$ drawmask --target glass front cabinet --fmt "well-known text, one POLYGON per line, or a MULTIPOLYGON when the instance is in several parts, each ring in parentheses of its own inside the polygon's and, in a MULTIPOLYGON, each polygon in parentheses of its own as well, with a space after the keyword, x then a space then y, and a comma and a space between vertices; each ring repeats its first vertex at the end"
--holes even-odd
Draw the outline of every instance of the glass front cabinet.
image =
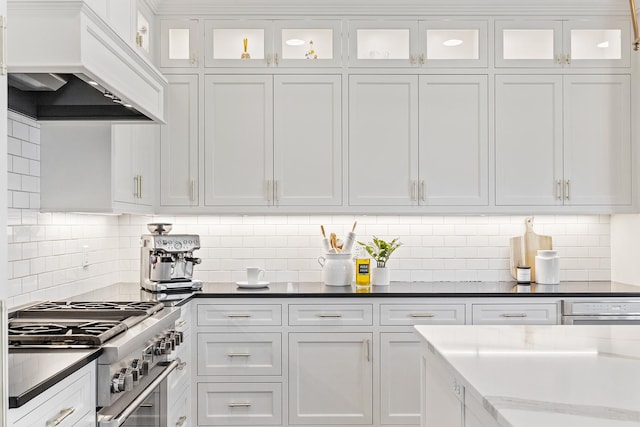
POLYGON ((427 21, 351 21, 349 25, 349 65, 357 67, 487 67, 487 21, 453 20, 429 20, 427 21))
POLYGON ((160 21, 160 30, 161 34, 159 59, 160 58, 160 67, 182 67, 187 68, 198 67, 200 61, 199 34, 199 21, 196 19, 164 19, 160 21))
POLYGON ((210 67, 329 67, 341 65, 341 21, 316 20, 310 21, 279 20, 275 21, 252 20, 207 20, 205 24, 205 66, 210 67))
POLYGON ((576 20, 543 21, 501 20, 495 22, 495 59, 497 67, 551 67, 560 68, 583 67, 630 67, 629 49, 624 48, 630 45, 630 27, 627 20, 576 20))

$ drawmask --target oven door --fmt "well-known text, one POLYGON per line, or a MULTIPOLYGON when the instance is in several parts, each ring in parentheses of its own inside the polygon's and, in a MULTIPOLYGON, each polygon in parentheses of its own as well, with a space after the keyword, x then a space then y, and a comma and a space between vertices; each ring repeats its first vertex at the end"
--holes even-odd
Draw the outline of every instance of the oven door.
POLYGON ((136 426, 155 427, 166 427, 167 419, 167 393, 166 381, 167 377, 179 364, 180 360, 175 360, 164 366, 155 366, 148 375, 144 377, 136 388, 120 398, 111 406, 102 408, 97 414, 98 427, 132 427, 136 426))
POLYGON ((636 315, 619 316, 611 315, 563 315, 561 323, 564 325, 640 325, 640 316, 636 315))

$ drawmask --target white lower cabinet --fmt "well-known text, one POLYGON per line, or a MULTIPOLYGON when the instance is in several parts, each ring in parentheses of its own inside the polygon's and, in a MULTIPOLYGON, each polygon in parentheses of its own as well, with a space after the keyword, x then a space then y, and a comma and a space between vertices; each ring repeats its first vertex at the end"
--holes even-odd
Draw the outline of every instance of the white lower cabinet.
POLYGON ((66 427, 96 427, 96 362, 92 362, 45 391, 21 407, 9 410, 8 415, 9 425, 16 427, 51 426, 66 427))
POLYGON ((198 395, 198 425, 206 426, 213 425, 237 426, 252 425, 282 425, 282 383, 250 383, 232 382, 224 383, 216 382, 214 383, 199 383, 197 391, 198 395))
POLYGON ((536 304, 473 304, 472 311, 472 318, 473 324, 535 324, 539 325, 544 324, 558 324, 558 306, 554 303, 536 304))
POLYGON ((289 423, 294 424, 328 424, 332 425, 353 424, 372 424, 373 374, 372 364, 373 356, 373 333, 336 333, 305 332, 303 333, 289 333, 289 423))

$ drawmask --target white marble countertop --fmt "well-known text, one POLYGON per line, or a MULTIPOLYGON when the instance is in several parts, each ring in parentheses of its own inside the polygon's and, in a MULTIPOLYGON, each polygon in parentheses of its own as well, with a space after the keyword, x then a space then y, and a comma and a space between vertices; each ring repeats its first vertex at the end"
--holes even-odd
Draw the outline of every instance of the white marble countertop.
POLYGON ((417 331, 430 348, 455 370, 467 393, 474 393, 493 414, 499 425, 517 427, 613 427, 640 426, 640 326, 631 325, 607 326, 416 326, 417 331))

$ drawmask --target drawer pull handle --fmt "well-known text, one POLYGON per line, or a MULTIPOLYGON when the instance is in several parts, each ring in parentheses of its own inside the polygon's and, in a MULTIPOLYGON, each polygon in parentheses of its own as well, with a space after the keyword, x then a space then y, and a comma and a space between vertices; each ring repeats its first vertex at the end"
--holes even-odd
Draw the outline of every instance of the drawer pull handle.
POLYGON ((511 318, 522 318, 527 317, 527 314, 525 313, 505 313, 501 315, 502 317, 511 318))
POLYGON ((409 315, 411 316, 409 317, 416 318, 432 318, 436 316, 432 313, 414 313, 409 315))
POLYGON ((228 353, 227 356, 230 357, 249 357, 252 355, 249 353, 228 353))
POLYGON ((72 408, 63 409, 58 415, 58 416, 52 419, 47 421, 46 424, 47 427, 54 427, 59 425, 68 417, 75 412, 75 407, 70 407, 72 408))
POLYGON ((342 314, 336 313, 332 313, 334 314, 328 313, 330 314, 318 314, 318 317, 323 318, 341 318, 342 316, 342 314))
POLYGON ((185 416, 181 416, 176 423, 176 426, 179 427, 183 426, 185 423, 187 419, 187 417, 185 416))
POLYGON ((232 407, 230 408, 237 407, 250 407, 252 406, 251 403, 247 402, 230 402, 229 404, 228 402, 228 407, 232 407))
POLYGON ((371 356, 370 341, 369 339, 365 339, 363 342, 365 345, 366 357, 366 361, 369 362, 371 361, 371 356))
POLYGON ((180 321, 176 323, 176 327, 181 327, 187 324, 186 320, 180 320, 180 321))
POLYGON ((249 318, 252 316, 249 314, 236 314, 230 313, 232 314, 227 314, 226 317, 231 318, 249 318))
POLYGON ((182 362, 177 365, 176 369, 182 371, 186 367, 187 363, 188 362, 182 362))

